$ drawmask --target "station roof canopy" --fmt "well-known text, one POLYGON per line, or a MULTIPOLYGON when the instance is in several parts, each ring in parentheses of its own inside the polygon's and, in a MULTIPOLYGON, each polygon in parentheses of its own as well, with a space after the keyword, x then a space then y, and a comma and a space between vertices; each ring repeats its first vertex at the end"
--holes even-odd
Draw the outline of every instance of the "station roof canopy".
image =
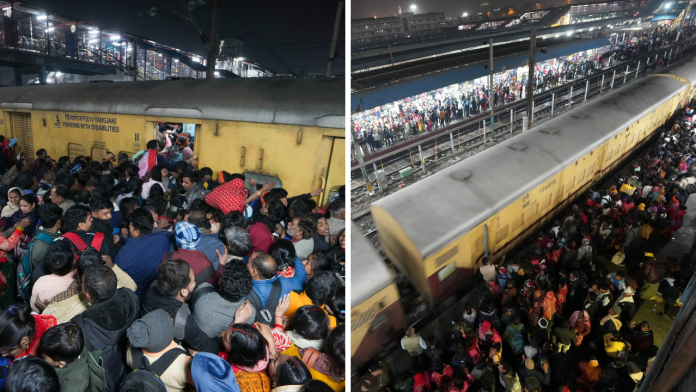
MULTIPOLYGON (((488 75, 488 69, 483 67, 483 63, 478 62, 457 68, 430 74, 358 92, 352 94, 351 103, 351 108, 355 110, 360 103, 360 112, 430 91, 447 86, 477 79, 488 75)), ((546 61, 553 58, 598 48, 609 44, 608 37, 594 38, 548 48, 547 54, 538 52, 536 56, 536 62, 546 61)), ((494 71, 499 72, 524 66, 528 58, 528 53, 521 53, 500 58, 494 60, 494 71)))

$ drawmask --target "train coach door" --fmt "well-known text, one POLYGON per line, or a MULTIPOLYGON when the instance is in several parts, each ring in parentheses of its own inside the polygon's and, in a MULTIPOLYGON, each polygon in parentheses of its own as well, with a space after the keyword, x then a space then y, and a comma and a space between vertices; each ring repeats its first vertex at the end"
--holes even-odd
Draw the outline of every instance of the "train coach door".
POLYGON ((28 155, 30 159, 33 159, 35 152, 33 144, 33 133, 30 113, 10 113, 11 117, 12 137, 18 139, 15 149, 16 152, 22 152, 28 155))
POLYGON ((328 164, 324 172, 322 184, 325 190, 320 201, 320 205, 323 205, 330 201, 334 194, 331 192, 332 188, 345 185, 345 138, 333 137, 332 148, 328 164))

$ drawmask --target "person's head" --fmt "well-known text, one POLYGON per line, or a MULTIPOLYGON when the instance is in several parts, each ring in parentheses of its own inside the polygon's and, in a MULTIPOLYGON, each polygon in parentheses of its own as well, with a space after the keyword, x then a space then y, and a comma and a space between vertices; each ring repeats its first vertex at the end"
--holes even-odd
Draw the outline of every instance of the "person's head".
POLYGON ((197 172, 193 171, 188 171, 183 174, 182 179, 182 183, 181 183, 185 190, 188 191, 198 183, 199 179, 199 175, 197 172))
POLYGON ((224 234, 225 244, 230 255, 240 257, 244 257, 248 255, 252 247, 251 238, 248 232, 243 227, 232 226, 225 229, 224 234))
POLYGON ((84 343, 83 334, 80 328, 74 323, 64 323, 48 329, 42 336, 39 343, 39 351, 47 363, 54 367, 58 367, 63 368, 78 359, 84 347, 84 343))
POLYGON ((92 223, 91 211, 89 207, 82 205, 74 205, 66 211, 63 220, 63 232, 85 231, 90 230, 92 223))
POLYGON ((129 197, 121 199, 119 205, 119 209, 124 217, 128 217, 133 211, 139 208, 138 202, 136 198, 130 197, 129 197))
POLYGON ((327 314, 321 307, 314 305, 308 305, 299 308, 293 315, 292 319, 294 328, 294 333, 299 336, 308 340, 322 340, 326 338, 330 329, 330 322, 327 314))
POLYGON ((331 214, 331 217, 338 219, 345 220, 345 199, 339 197, 331 202, 329 206, 329 210, 331 214))
POLYGON ((298 200, 293 201, 288 208, 288 215, 292 218, 302 216, 308 216, 311 212, 311 207, 303 200, 298 200))
POLYGON ((21 197, 19 204, 21 210, 23 214, 28 214, 30 213, 36 208, 37 204, 37 199, 35 195, 33 194, 26 194, 21 197))
POLYGON ((194 272, 190 267, 188 263, 183 260, 170 260, 160 264, 157 269, 157 281, 156 290, 162 295, 177 299, 183 302, 191 296, 194 290, 196 285, 194 272))
POLYGON ((621 271, 617 271, 615 277, 617 281, 620 281, 624 279, 624 273, 621 271))
POLYGON ((146 145, 147 149, 153 150, 156 152, 160 151, 159 150, 159 145, 157 141, 158 140, 149 140, 146 145))
POLYGON ((499 371, 503 374, 505 374, 509 373, 512 369, 508 362, 500 362, 498 366, 499 371))
POLYGON ((324 271, 318 273, 309 279, 305 287, 305 292, 314 305, 322 306, 335 296, 338 284, 336 277, 332 272, 324 271))
POLYGON ((154 219, 151 213, 144 209, 140 208, 130 212, 132 213, 128 216, 129 224, 129 230, 131 237, 136 238, 142 237, 151 234, 153 230, 154 226, 154 219))
MULTIPOLYGON (((157 182, 162 182, 162 166, 158 165, 154 165, 150 171, 151 179, 157 182)), ((154 186, 153 188, 157 187, 158 186, 154 186)))
POLYGON ((48 203, 50 204, 45 204, 40 207, 38 212, 42 225, 45 229, 51 229, 60 230, 62 224, 63 210, 58 205, 53 203, 48 203))
POLYGON ((262 251, 255 251, 250 257, 247 263, 247 267, 251 275, 253 280, 264 280, 271 279, 276 276, 277 267, 275 261, 271 255, 262 251))
POLYGON ((31 308, 27 305, 22 305, 18 306, 12 306, 7 310, 0 312, 0 354, 4 357, 15 357, 27 349, 33 340, 36 332, 35 321, 31 313, 31 308))
POLYGON ((222 222, 222 228, 225 229, 232 227, 237 227, 245 230, 248 226, 248 222, 243 213, 239 211, 231 211, 223 217, 222 222))
POLYGON ((19 188, 15 187, 16 188, 11 188, 9 192, 8 193, 8 202, 15 206, 18 206, 21 198, 22 196, 22 192, 19 188))
POLYGON ((152 353, 162 352, 173 342, 175 334, 174 325, 170 316, 164 309, 157 309, 146 313, 143 317, 136 321, 127 329, 126 334, 130 345, 135 348, 140 348, 152 353))
POLYGON ((65 276, 71 272, 74 268, 75 254, 70 241, 55 241, 50 244, 47 253, 43 259, 49 272, 58 276, 65 276))
POLYGON ((296 257, 296 252, 294 246, 290 241, 283 239, 278 239, 269 247, 269 252, 274 259, 276 263, 278 270, 283 270, 289 266, 294 266, 294 262, 296 257))
POLYGON ((343 368, 345 363, 345 328, 343 325, 339 325, 331 330, 326 340, 324 352, 333 360, 334 364, 340 368, 343 368))
POLYGON ((98 264, 87 267, 84 271, 82 278, 82 290, 89 302, 93 304, 103 302, 111 298, 115 295, 117 288, 117 279, 115 274, 112 269, 102 264, 98 264))
POLYGON ((200 242, 201 238, 201 234, 199 229, 194 225, 190 223, 186 222, 179 222, 175 228, 175 238, 178 248, 183 249, 191 250, 195 250, 200 242))
POLYGON ((44 160, 47 156, 47 152, 46 150, 42 148, 37 151, 36 154, 38 158, 43 158, 44 160))
POLYGON ((336 319, 337 324, 345 324, 345 287, 339 285, 339 286, 334 297, 327 302, 327 305, 336 319))
POLYGON ((230 260, 225 266, 219 281, 219 294, 229 301, 234 302, 240 301, 244 297, 249 294, 253 287, 252 278, 244 262, 240 260, 230 260))
POLYGON ((6 380, 5 387, 5 392, 59 392, 61 391, 59 378, 54 368, 44 360, 34 356, 28 356, 14 363, 9 368, 6 380))
POLYGON ((320 214, 314 214, 313 216, 316 220, 316 233, 320 235, 321 236, 328 236, 330 235, 329 226, 325 218, 325 217, 320 214))
POLYGON ((313 235, 316 230, 315 223, 310 217, 304 216, 302 217, 296 217, 291 220, 288 224, 287 234, 295 240, 310 239, 313 235))
POLYGON ((113 204, 109 198, 100 196, 92 196, 90 199, 89 207, 91 211, 91 215, 93 219, 110 220, 112 215, 113 204))
POLYGON ((333 271, 333 264, 331 260, 324 253, 316 252, 309 255, 306 260, 303 260, 303 264, 308 277, 309 278, 322 271, 333 271))
POLYGON ((287 355, 280 355, 269 363, 269 374, 275 388, 288 385, 300 385, 304 384, 312 379, 311 373, 306 366, 300 359, 287 355))
MULTIPOLYGON (((299 392, 332 392, 333 390, 329 385, 324 382, 320 380, 312 380, 305 382, 299 390, 299 392)), ((381 390, 386 390, 386 388, 382 388, 381 390)))
POLYGON ((642 321, 640 325, 641 331, 646 332, 650 331, 651 327, 650 323, 647 321, 642 321))
POLYGON ((189 206, 188 214, 186 217, 186 221, 194 225, 200 229, 210 229, 210 224, 206 211, 200 208, 196 208, 193 206, 189 206))
POLYGON ((240 366, 252 367, 262 360, 266 359, 267 349, 266 342, 261 333, 252 326, 247 324, 239 324, 235 323, 229 328, 222 332, 220 338, 225 351, 229 353, 228 362, 233 365, 240 366))

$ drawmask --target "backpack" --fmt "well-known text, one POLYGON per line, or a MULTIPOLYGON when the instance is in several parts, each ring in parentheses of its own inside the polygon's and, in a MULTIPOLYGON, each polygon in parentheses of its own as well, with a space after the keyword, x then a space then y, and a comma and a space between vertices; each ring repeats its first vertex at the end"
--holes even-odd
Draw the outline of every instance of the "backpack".
POLYGON ((10 366, 10 362, 9 357, 3 357, 0 357, 0 390, 4 390, 6 381, 6 379, 10 366))
MULTIPOLYGON (((216 273, 215 267, 211 264, 197 275, 195 277, 196 286, 198 286, 205 282, 216 273)), ((165 256, 164 261, 169 261, 173 260, 174 251, 168 251, 165 256)))
POLYGON ((184 355, 183 349, 177 347, 168 351, 152 364, 150 364, 149 359, 144 356, 142 350, 131 348, 132 359, 134 371, 128 374, 121 384, 119 392, 167 392, 167 389, 160 377, 172 364, 180 355, 184 355))
POLYGON ((524 337, 522 333, 523 327, 522 325, 518 331, 514 330, 511 325, 507 325, 507 330, 513 333, 513 335, 508 342, 512 348, 515 354, 521 354, 524 350, 524 337))
POLYGON ((27 246, 28 248, 22 260, 17 267, 17 283, 18 293, 25 301, 29 301, 31 294, 31 286, 30 288, 32 271, 31 258, 31 249, 36 240, 40 240, 50 244, 54 241, 52 237, 44 233, 39 233, 27 246))
MULTIPOLYGON (((79 259, 82 253, 88 246, 79 236, 77 233, 69 232, 62 235, 61 237, 63 237, 70 241, 77 249, 77 253, 75 257, 75 261, 79 261, 79 259)), ((104 238, 104 234, 100 232, 95 232, 94 237, 89 246, 94 248, 101 252, 101 248, 104 238)))
POLYGON ((507 375, 503 376, 511 380, 512 381, 512 385, 511 392, 522 392, 522 388, 521 384, 519 380, 519 376, 517 374, 513 374, 515 375, 513 376, 508 377, 507 375))
POLYGON ((264 307, 263 303, 255 290, 251 290, 247 297, 252 306, 256 309, 257 313, 256 321, 261 322, 270 326, 274 325, 275 318, 274 317, 275 311, 280 299, 282 288, 280 278, 279 278, 272 282, 272 287, 264 307))

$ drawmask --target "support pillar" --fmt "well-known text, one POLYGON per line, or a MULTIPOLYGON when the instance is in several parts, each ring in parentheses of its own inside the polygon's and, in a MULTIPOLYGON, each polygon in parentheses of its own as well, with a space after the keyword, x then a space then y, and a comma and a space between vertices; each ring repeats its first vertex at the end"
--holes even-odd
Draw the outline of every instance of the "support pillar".
POLYGON ((602 78, 600 88, 600 94, 603 90, 604 81, 605 77, 605 74, 602 74, 602 78))
POLYGON ((636 74, 635 78, 639 78, 638 77, 640 66, 640 60, 637 65, 636 74))
POLYGON ((628 64, 624 75, 623 85, 624 84, 626 83, 627 75, 629 71, 629 67, 630 67, 628 64))
POLYGON ((555 93, 552 93, 551 110, 551 115, 552 117, 554 113, 555 103, 555 93))
POLYGON ((569 108, 572 104, 572 98, 573 90, 573 86, 571 86, 569 92, 568 104, 567 105, 569 108))
POLYGON ((448 134, 450 135, 450 139, 452 151, 453 156, 455 152, 455 151, 453 139, 453 135, 452 133, 448 134))
POLYGON ((587 97, 589 89, 589 80, 587 80, 586 83, 586 87, 584 97, 584 101, 588 100, 587 99, 587 97))
POLYGON ((614 87, 615 78, 616 74, 616 70, 614 70, 611 84, 611 89, 615 88, 614 87))
POLYGON ((43 64, 39 69, 39 81, 41 85, 43 85, 47 84, 46 81, 46 68, 43 64))
POLYGON ((16 86, 22 86, 23 84, 23 80, 20 68, 15 67, 14 70, 15 82, 16 86))
POLYGON ((427 174, 425 167, 425 163, 423 159, 421 145, 418 145, 420 161, 421 161, 421 166, 424 174, 427 174))

